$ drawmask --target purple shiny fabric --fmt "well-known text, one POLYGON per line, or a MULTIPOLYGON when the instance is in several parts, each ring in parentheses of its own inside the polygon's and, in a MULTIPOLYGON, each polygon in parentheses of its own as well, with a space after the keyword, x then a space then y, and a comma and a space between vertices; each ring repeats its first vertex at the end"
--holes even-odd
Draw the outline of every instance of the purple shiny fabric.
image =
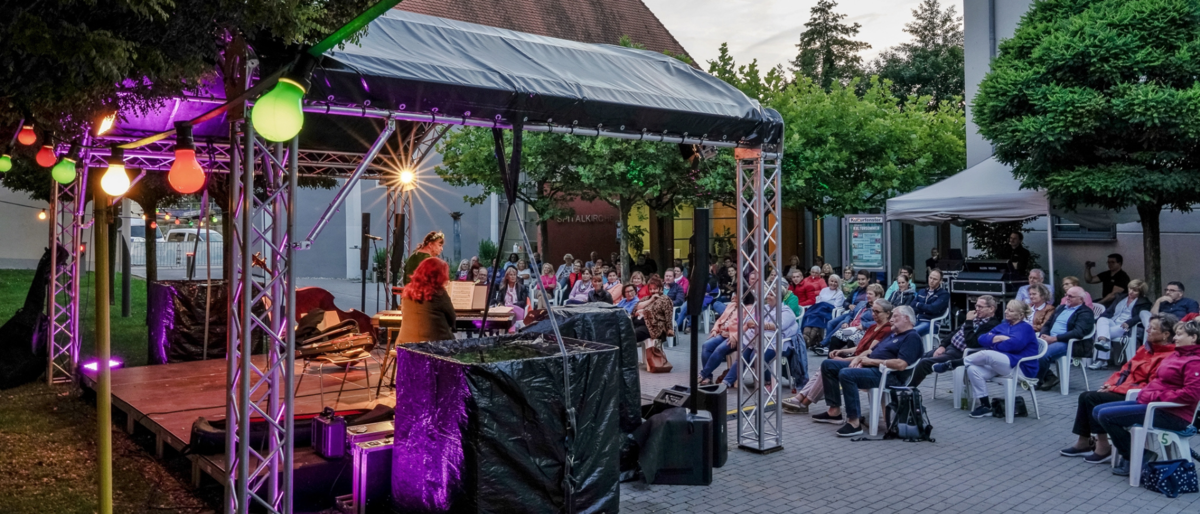
POLYGON ((147 326, 149 334, 148 364, 167 364, 170 345, 168 334, 174 329, 175 313, 174 299, 176 292, 173 286, 163 283, 149 283, 147 287, 147 326))
POLYGON ((466 399, 470 394, 465 375, 467 366, 424 354, 400 350, 397 355, 396 372, 396 399, 395 435, 392 458, 392 501, 396 512, 444 512, 450 509, 454 493, 461 488, 463 473, 463 431, 467 422, 466 399))

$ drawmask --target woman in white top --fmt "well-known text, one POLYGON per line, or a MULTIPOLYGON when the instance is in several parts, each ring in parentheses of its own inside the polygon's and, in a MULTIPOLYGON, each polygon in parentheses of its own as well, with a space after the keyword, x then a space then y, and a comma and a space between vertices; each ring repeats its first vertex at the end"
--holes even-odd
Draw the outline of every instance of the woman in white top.
POLYGON ((527 287, 532 284, 533 275, 527 263, 524 259, 519 259, 516 266, 518 277, 522 284, 527 287))
POLYGON ((827 287, 820 292, 816 299, 817 303, 823 302, 828 303, 836 309, 841 307, 845 301, 845 297, 841 287, 841 278, 835 274, 831 274, 827 279, 827 287))
POLYGON ((1146 296, 1148 288, 1145 282, 1139 279, 1129 281, 1127 292, 1123 295, 1118 295, 1108 309, 1097 319, 1095 345, 1097 351, 1096 362, 1091 365, 1090 369, 1102 369, 1106 367, 1112 340, 1118 340, 1127 333, 1131 327, 1139 322, 1141 312, 1150 310, 1152 306, 1150 301, 1146 296))

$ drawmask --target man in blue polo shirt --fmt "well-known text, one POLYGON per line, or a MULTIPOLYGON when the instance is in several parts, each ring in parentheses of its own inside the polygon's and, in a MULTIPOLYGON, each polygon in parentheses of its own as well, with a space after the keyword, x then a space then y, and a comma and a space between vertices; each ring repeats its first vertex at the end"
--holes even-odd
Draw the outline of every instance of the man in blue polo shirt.
MULTIPOLYGON (((1046 355, 1039 360, 1039 390, 1051 390, 1059 384, 1059 379, 1050 370, 1050 364, 1066 354, 1068 341, 1072 339, 1082 339, 1093 331, 1095 324, 1095 313, 1084 305, 1085 290, 1077 286, 1067 290, 1065 299, 1067 304, 1058 306, 1055 311, 1043 325, 1039 335, 1049 346, 1046 355)), ((1075 346, 1085 352, 1090 352, 1090 348, 1085 348, 1081 344, 1075 346)))
POLYGON ((1185 289, 1183 284, 1177 281, 1173 281, 1168 283, 1165 289, 1165 295, 1157 299, 1150 310, 1151 315, 1157 315, 1166 313, 1174 315, 1181 320, 1188 314, 1200 312, 1200 305, 1194 300, 1183 296, 1185 289))
POLYGON ((835 433, 840 437, 849 437, 862 434, 859 400, 859 388, 878 388, 882 375, 879 366, 884 365, 894 372, 889 374, 889 385, 902 384, 910 372, 909 367, 919 360, 923 352, 923 343, 914 328, 916 315, 910 306, 900 306, 893 310, 891 320, 893 331, 888 337, 878 343, 869 355, 861 355, 849 361, 829 359, 822 363, 821 372, 828 412, 813 415, 813 421, 823 423, 841 423, 843 400, 846 413, 844 425, 835 433))

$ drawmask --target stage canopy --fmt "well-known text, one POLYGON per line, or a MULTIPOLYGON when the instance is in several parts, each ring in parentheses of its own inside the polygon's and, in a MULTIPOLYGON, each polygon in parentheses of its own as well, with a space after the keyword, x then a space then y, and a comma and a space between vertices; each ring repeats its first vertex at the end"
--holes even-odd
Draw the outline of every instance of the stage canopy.
POLYGON ((1021 184, 1012 174, 1012 168, 1000 162, 993 156, 982 162, 935 184, 888 200, 886 210, 888 220, 928 225, 969 220, 993 223, 1017 221, 1052 213, 1089 228, 1103 228, 1113 224, 1139 221, 1136 211, 1131 209, 1115 212, 1097 208, 1085 207, 1069 212, 1056 208, 1052 209, 1044 191, 1021 188, 1021 184))

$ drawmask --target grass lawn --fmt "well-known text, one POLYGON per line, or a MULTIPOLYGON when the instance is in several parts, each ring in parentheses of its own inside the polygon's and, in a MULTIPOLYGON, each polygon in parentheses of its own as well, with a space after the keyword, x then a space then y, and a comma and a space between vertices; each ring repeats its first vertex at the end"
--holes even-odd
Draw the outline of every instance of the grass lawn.
MULTIPOLYGON (((111 307, 111 351, 113 356, 123 361, 127 367, 145 365, 148 361, 146 319, 146 282, 137 276, 131 279, 131 317, 123 318, 120 314, 121 293, 120 288, 121 273, 117 273, 113 280, 117 287, 116 296, 117 304, 111 307)), ((23 304, 34 275, 34 270, 0 270, 0 324, 10 318, 23 304)), ((80 287, 81 304, 80 309, 82 316, 81 325, 82 337, 81 358, 85 359, 95 354, 95 342, 94 331, 95 321, 94 273, 90 272, 84 274, 80 287)))
MULTIPOLYGON (((97 511, 96 423, 94 402, 70 387, 51 387, 40 381, 0 392, 0 514, 40 513, 90 513, 97 511)), ((119 430, 113 430, 114 513, 207 512, 212 509, 192 493, 185 484, 188 460, 179 456, 161 463, 144 447, 153 447, 153 440, 134 439, 119 430)), ((144 365, 147 361, 145 314, 146 282, 135 277, 132 282, 132 313, 127 319, 120 316, 120 278, 118 274, 118 305, 113 307, 111 320, 112 352, 128 365, 144 365)), ((33 270, 0 270, 0 324, 9 319, 24 302, 34 275, 33 270)), ((85 359, 94 354, 94 274, 87 273, 80 285, 83 340, 81 351, 85 359)))

